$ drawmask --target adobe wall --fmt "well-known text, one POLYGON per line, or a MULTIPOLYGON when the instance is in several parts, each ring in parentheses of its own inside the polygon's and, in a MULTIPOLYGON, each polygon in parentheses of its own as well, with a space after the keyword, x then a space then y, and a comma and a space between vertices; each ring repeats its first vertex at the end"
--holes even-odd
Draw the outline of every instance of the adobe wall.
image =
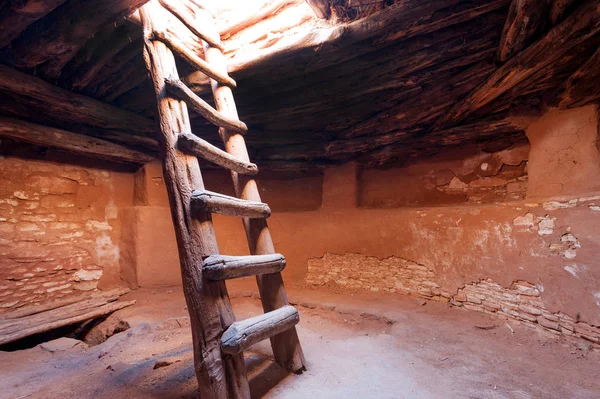
POLYGON ((120 283, 120 238, 122 227, 119 211, 123 206, 130 206, 133 189, 133 175, 127 172, 102 169, 98 164, 91 166, 71 163, 72 159, 66 154, 34 154, 35 158, 29 158, 30 153, 22 154, 21 146, 15 155, 3 149, 0 153, 0 308, 9 309, 93 290, 99 287, 112 287, 120 283))
MULTIPOLYGON (((553 331, 581 336, 595 343, 600 340, 600 300, 600 233, 600 166, 598 150, 598 119, 596 106, 589 106, 567 111, 551 111, 528 127, 528 141, 500 151, 486 152, 476 148, 449 149, 440 153, 433 159, 423 159, 407 166, 382 169, 362 169, 352 164, 326 169, 324 174, 293 179, 275 175, 262 175, 259 184, 264 200, 272 206, 274 212, 269 222, 276 249, 287 257, 288 265, 284 273, 286 284, 331 285, 339 289, 376 291, 407 294, 450 303, 470 310, 494 313, 553 331)), ((248 253, 243 229, 238 219, 215 215, 214 222, 221 253, 235 255, 248 253)), ((159 260, 146 276, 138 270, 137 280, 153 284, 164 284, 163 275, 177 276, 176 251, 168 244, 170 253, 163 252, 159 260)), ((232 194, 227 173, 205 173, 207 189, 232 194)), ((146 250, 154 246, 154 253, 161 252, 153 238, 147 240, 146 250)), ((175 240, 164 234, 162 243, 175 240)), ((168 209, 164 206, 162 218, 168 218, 168 209)))

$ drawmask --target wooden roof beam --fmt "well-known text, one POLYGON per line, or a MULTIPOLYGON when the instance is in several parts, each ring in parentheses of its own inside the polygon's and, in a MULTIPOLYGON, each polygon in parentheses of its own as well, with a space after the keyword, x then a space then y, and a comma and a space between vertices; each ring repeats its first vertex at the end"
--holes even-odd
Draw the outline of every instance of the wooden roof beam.
POLYGON ((129 144, 142 146, 151 149, 157 149, 157 142, 155 138, 156 126, 152 120, 146 118, 128 111, 123 110, 106 103, 57 87, 40 79, 0 64, 0 93, 4 92, 17 95, 25 100, 30 99, 34 102, 44 104, 46 116, 59 123, 72 123, 83 124, 111 131, 112 137, 117 141, 129 144))
POLYGON ((92 0, 86 1, 70 0, 54 11, 51 17, 41 19, 33 24, 14 41, 8 58, 10 63, 20 68, 32 68, 44 64, 41 68, 42 74, 48 78, 56 78, 60 75, 60 71, 85 43, 93 35, 109 24, 117 22, 127 16, 149 0, 92 0))
POLYGON ((154 157, 142 152, 130 149, 124 146, 107 141, 60 129, 31 123, 16 119, 3 117, 0 116, 0 137, 41 146, 55 148, 67 151, 71 153, 117 162, 124 163, 143 164, 152 160, 154 157))
POLYGON ((12 40, 16 38, 32 24, 36 21, 48 14, 61 4, 66 0, 10 0, 0 15, 0 48, 9 44, 12 40))
POLYGON ((574 47, 600 32, 600 0, 589 0, 583 4, 561 23, 553 28, 541 39, 518 54, 498 69, 482 84, 474 90, 435 123, 432 129, 436 130, 454 125, 466 119, 467 117, 499 97, 529 77, 559 61, 564 54, 574 47))
POLYGON ((593 101, 600 99, 600 47, 581 67, 568 78, 562 88, 563 90, 559 97, 558 102, 559 107, 563 108, 567 108, 586 105, 593 101))
POLYGON ((552 0, 514 0, 511 4, 506 22, 503 30, 498 52, 498 59, 503 62, 511 58, 530 44, 538 35, 542 33, 548 23, 550 4, 552 0))

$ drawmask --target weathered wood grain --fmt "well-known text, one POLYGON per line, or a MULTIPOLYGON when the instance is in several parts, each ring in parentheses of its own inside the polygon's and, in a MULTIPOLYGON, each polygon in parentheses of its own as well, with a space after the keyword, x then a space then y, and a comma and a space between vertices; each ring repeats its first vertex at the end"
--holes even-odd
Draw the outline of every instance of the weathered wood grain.
POLYGON ((203 263, 203 272, 210 280, 222 280, 280 272, 285 268, 286 264, 285 258, 280 254, 269 254, 265 255, 235 256, 216 255, 212 255, 205 259, 203 263))
POLYGON ((89 125, 111 131, 112 138, 121 142, 145 147, 151 149, 156 149, 156 139, 153 137, 156 131, 155 125, 151 120, 91 98, 65 90, 39 79, 13 69, 4 65, 0 65, 0 91, 18 95, 24 98, 43 104, 45 113, 51 116, 53 120, 89 125))
MULTIPOLYGON (((296 330, 292 328, 271 337, 271 341, 275 360, 288 371, 299 372, 305 368, 305 360, 296 330)), ((264 311, 268 312, 288 305, 288 301, 282 278, 280 273, 256 276, 264 311)), ((270 233, 265 219, 254 219, 244 218, 243 221, 251 255, 276 254, 270 233)), ((211 83, 216 106, 219 111, 234 119, 239 119, 231 88, 213 80, 211 83)), ((220 134, 228 153, 245 162, 250 162, 243 135, 238 132, 227 129, 220 129, 220 134)), ((259 191, 255 180, 247 176, 242 176, 232 171, 232 178, 236 194, 239 198, 252 201, 261 202, 259 191)), ((227 60, 220 49, 212 47, 205 41, 204 46, 205 60, 216 68, 227 72, 227 60)), ((201 21, 205 21, 204 26, 212 27, 214 35, 217 29, 209 22, 210 15, 200 10, 197 14, 201 21)))
POLYGON ((242 161, 204 140, 190 133, 181 133, 178 137, 178 148, 185 153, 199 157, 223 167, 244 175, 255 175, 259 172, 256 164, 242 161))
POLYGON ((12 342, 34 335, 102 316, 131 305, 135 304, 136 301, 113 302, 118 299, 119 295, 105 295, 94 297, 73 303, 45 309, 31 309, 18 317, 11 316, 0 321, 0 345, 6 344, 12 342))
POLYGON ((589 0, 582 5, 565 20, 553 28, 541 39, 515 56, 492 74, 488 79, 465 98, 459 102, 445 115, 436 122, 434 129, 437 129, 461 122, 475 111, 489 103, 537 72, 559 61, 567 51, 600 32, 600 0, 589 0))
POLYGON ((164 28, 160 5, 157 0, 152 0, 139 10, 144 32, 144 56, 154 86, 161 131, 159 138, 163 160, 163 170, 178 247, 184 294, 190 315, 194 353, 194 366, 199 385, 200 396, 204 398, 249 398, 250 394, 243 355, 223 357, 220 348, 220 336, 235 320, 224 281, 212 282, 204 277, 201 268, 203 258, 219 253, 210 214, 192 214, 190 205, 192 190, 204 188, 197 158, 180 153, 177 148, 177 136, 182 131, 191 131, 186 103, 166 95, 165 78, 170 77, 177 78, 178 74, 173 55, 163 42, 152 40, 153 32, 164 28))
POLYGON ((168 93, 187 103, 195 111, 212 123, 220 127, 227 128, 239 132, 245 133, 248 129, 246 125, 238 119, 229 117, 216 110, 198 96, 181 81, 178 79, 167 78, 165 81, 165 85, 168 93))
POLYGON ((229 354, 234 355, 242 352, 249 347, 261 341, 269 338, 288 330, 294 326, 299 322, 299 315, 297 310, 292 306, 287 305, 267 313, 234 323, 226 330, 221 339, 221 347, 223 352, 229 354))
POLYGON ((181 42, 175 37, 169 33, 164 31, 157 31, 155 34, 155 38, 161 41, 170 47, 170 49, 187 62, 193 67, 212 78, 222 83, 234 88, 236 87, 236 82, 226 74, 221 74, 220 72, 216 71, 200 57, 191 51, 181 42))
POLYGON ((579 69, 570 76, 561 88, 561 93, 558 102, 559 107, 564 108, 582 106, 594 101, 600 99, 600 47, 579 69))
POLYGON ((0 117, 0 137, 9 138, 21 142, 64 150, 73 153, 112 161, 139 164, 143 164, 154 159, 152 156, 111 142, 63 130, 10 118, 0 117))
POLYGON ((194 212, 204 212, 215 213, 232 216, 251 218, 268 218, 272 212, 267 204, 257 201, 253 201, 245 200, 206 190, 195 190, 192 195, 191 202, 191 206, 194 212))
POLYGON ((9 44, 12 40, 16 38, 30 25, 51 12, 66 0, 9 0, 3 9, 0 15, 0 48, 9 44))
POLYGON ((176 0, 159 0, 162 6, 171 13, 178 19, 192 32, 199 38, 207 42, 212 46, 223 50, 220 37, 218 34, 209 33, 201 28, 193 18, 193 13, 183 2, 176 0))
POLYGON ((34 23, 13 42, 10 59, 13 64, 20 68, 33 68, 43 63, 42 72, 47 78, 58 78, 61 70, 66 64, 86 42, 88 38, 108 24, 117 22, 130 14, 148 0, 95 0, 85 1, 69 0, 55 10, 50 18, 43 18, 34 23))
POLYGON ((101 297, 105 299, 107 303, 113 302, 126 293, 130 292, 130 289, 120 287, 106 291, 101 291, 74 296, 67 297, 37 305, 27 306, 14 310, 4 310, 0 314, 0 321, 11 319, 16 319, 37 314, 65 306, 89 300, 90 299, 101 297))
POLYGON ((566 12, 577 0, 552 0, 552 3, 550 11, 550 20, 553 25, 561 21, 563 18, 566 12))
POLYGON ((141 28, 125 20, 115 28, 111 26, 101 31, 92 38, 88 40, 83 48, 68 63, 61 72, 60 80, 65 82, 66 86, 74 89, 79 90, 87 86, 93 79, 105 66, 110 65, 115 56, 129 44, 135 41, 139 41, 135 48, 140 52, 141 44, 139 40, 141 36, 141 28))
POLYGON ((506 61, 525 48, 535 39, 541 34, 549 23, 549 16, 551 0, 513 0, 510 7, 508 16, 503 30, 501 39, 498 50, 498 59, 503 62, 506 61))

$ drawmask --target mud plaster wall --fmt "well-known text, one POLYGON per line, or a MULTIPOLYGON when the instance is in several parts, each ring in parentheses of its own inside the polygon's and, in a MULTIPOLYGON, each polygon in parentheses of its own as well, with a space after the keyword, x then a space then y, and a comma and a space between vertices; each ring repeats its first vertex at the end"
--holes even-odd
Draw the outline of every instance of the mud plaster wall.
POLYGON ((110 171, 97 168, 53 161, 20 158, 12 156, 0 155, 0 308, 13 308, 70 295, 75 295, 101 287, 116 286, 120 280, 120 252, 119 243, 122 225, 119 215, 119 207, 130 206, 133 188, 133 175, 129 173, 110 171))
MULTIPOLYGON (((600 224, 600 199, 596 176, 600 176, 600 165, 594 162, 597 147, 591 143, 597 136, 596 108, 592 106, 568 111, 550 112, 526 131, 532 139, 532 150, 526 143, 495 153, 468 153, 451 151, 409 166, 377 170, 362 170, 351 164, 327 169, 323 176, 308 176, 298 179, 264 178, 261 184, 264 200, 273 206, 274 213, 269 222, 276 249, 287 257, 288 265, 284 273, 286 284, 334 285, 344 289, 357 289, 408 294, 451 303, 466 309, 493 312, 553 331, 577 334, 600 340, 596 326, 600 325, 600 235, 596 227, 600 224), (576 174, 582 167, 589 178, 574 185, 551 185, 542 195, 538 188, 532 189, 530 171, 535 171, 537 184, 544 186, 540 173, 551 166, 570 168, 576 174), (588 138, 556 160, 566 140, 563 134, 588 138), (558 132, 540 141, 534 138, 546 134, 548 119, 558 132)), ((235 255, 248 254, 244 232, 240 220, 216 215, 214 221, 221 254, 235 255)), ((232 193, 227 174, 207 173, 204 181, 209 190, 232 193)), ((177 273, 176 254, 171 252, 169 261, 161 266, 177 273)))

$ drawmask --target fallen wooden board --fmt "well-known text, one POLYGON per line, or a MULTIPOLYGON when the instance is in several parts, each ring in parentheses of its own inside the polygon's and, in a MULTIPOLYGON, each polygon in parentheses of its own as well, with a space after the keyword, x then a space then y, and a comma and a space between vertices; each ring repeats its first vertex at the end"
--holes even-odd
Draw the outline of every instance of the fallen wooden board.
POLYGON ((39 306, 27 308, 5 314, 0 322, 0 345, 2 345, 22 339, 29 336, 53 330, 62 327, 103 316, 125 307, 133 305, 135 301, 116 302, 120 295, 126 292, 122 290, 118 291, 113 291, 86 298, 77 302, 67 299, 39 306))

